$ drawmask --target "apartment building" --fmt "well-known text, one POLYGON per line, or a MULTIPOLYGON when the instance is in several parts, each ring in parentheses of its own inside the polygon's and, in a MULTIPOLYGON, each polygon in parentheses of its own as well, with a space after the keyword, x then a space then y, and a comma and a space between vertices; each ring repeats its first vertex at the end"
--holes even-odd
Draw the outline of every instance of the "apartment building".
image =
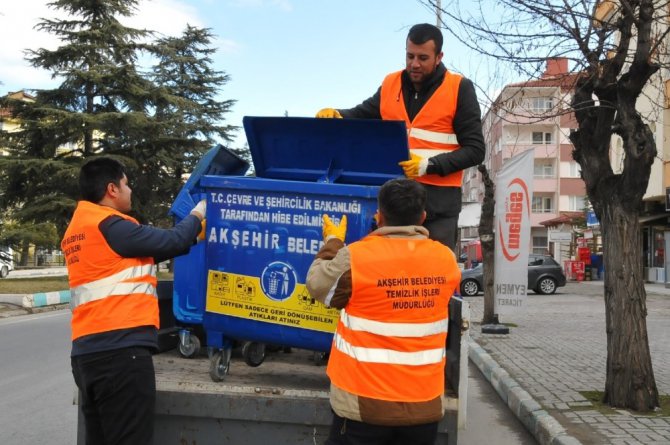
MULTIPOLYGON (((539 79, 506 85, 483 117, 483 131, 487 146, 487 152, 485 164, 493 180, 506 160, 529 149, 535 150, 534 175, 531 209, 531 246, 534 253, 551 253, 560 262, 570 258, 570 239, 551 235, 557 230, 564 230, 565 225, 570 226, 570 217, 584 210, 587 204, 585 186, 580 176, 579 166, 572 158, 573 147, 569 140, 570 132, 578 126, 569 106, 576 75, 568 73, 568 60, 563 58, 547 59, 545 71, 539 79), (541 223, 556 220, 556 225, 541 223)), ((473 167, 464 174, 464 202, 482 202, 484 187, 479 172, 473 167)), ((471 235, 472 229, 465 227, 461 229, 461 236, 471 235)))
MULTIPOLYGON (((654 54, 659 59, 655 61, 660 63, 660 68, 645 86, 637 101, 636 108, 653 133, 657 150, 657 156, 652 166, 647 189, 643 198, 643 206, 640 210, 640 241, 642 245, 643 256, 641 260, 645 278, 651 282, 666 283, 666 287, 670 287, 670 258, 664 253, 670 249, 670 144, 668 128, 670 124, 670 62, 668 58, 668 39, 667 35, 670 9, 666 2, 654 2, 656 20, 652 23, 652 39, 662 39, 654 54)), ((595 17, 594 26, 599 27, 615 23, 620 17, 621 3, 616 0, 604 0, 598 2, 595 17)), ((614 135, 611 142, 611 162, 615 172, 621 172, 625 157, 621 137, 614 135)), ((637 38, 633 34, 631 44, 632 48, 637 38)))
MULTIPOLYGON (((0 107, 0 130, 10 132, 19 130, 20 126, 20 122, 11 116, 11 109, 0 107)), ((13 100, 20 100, 28 102, 32 102, 36 99, 31 95, 23 91, 19 91, 17 92, 12 92, 7 94, 6 97, 13 100)), ((8 155, 7 151, 0 147, 0 156, 4 156, 8 155)))

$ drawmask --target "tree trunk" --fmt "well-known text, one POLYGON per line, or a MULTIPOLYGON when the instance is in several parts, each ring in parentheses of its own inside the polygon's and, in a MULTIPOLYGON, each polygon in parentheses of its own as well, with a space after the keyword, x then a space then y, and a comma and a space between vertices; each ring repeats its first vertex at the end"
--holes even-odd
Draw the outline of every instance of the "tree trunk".
POLYGON ((479 165, 478 168, 482 175, 485 188, 485 194, 482 206, 479 229, 479 234, 481 245, 483 260, 483 268, 484 312, 482 321, 482 325, 494 323, 494 235, 493 230, 495 201, 494 197, 495 187, 484 165, 479 165))
POLYGON ((30 243, 28 241, 24 240, 22 243, 21 248, 21 254, 20 265, 23 266, 28 266, 29 254, 30 243))
POLYGON ((607 346, 607 372, 604 398, 604 402, 614 407, 631 408, 640 411, 649 411, 658 406, 658 393, 653 372, 647 334, 646 317, 646 294, 641 260, 640 231, 637 212, 626 210, 622 204, 614 200, 603 206, 601 217, 601 227, 603 231, 603 246, 605 273, 605 294, 607 346))

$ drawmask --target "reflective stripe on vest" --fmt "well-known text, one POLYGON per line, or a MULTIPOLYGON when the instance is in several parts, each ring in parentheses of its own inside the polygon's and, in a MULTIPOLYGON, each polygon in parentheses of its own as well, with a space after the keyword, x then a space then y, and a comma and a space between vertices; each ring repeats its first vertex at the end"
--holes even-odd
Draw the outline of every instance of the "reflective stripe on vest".
POLYGON ((127 283, 126 280, 136 279, 148 275, 155 275, 157 269, 155 265, 147 264, 137 267, 132 267, 124 270, 114 275, 73 288, 71 288, 71 299, 70 306, 73 309, 80 305, 93 301, 102 299, 109 296, 122 295, 128 295, 141 293, 156 296, 156 289, 151 283, 132 281, 127 283))
MULTIPOLYGON (((408 133, 408 143, 411 152, 425 158, 459 149, 458 141, 453 128, 453 121, 456 111, 461 76, 450 72, 446 72, 443 81, 411 121, 408 116, 402 91, 402 70, 388 75, 384 80, 381 87, 380 112, 383 120, 401 120, 405 122, 408 133)), ((423 183, 440 186, 461 187, 462 183, 463 171, 458 171, 445 176, 441 176, 434 174, 420 176, 416 180, 423 183)))
POLYGON ((108 217, 115 216, 137 223, 135 219, 114 209, 80 200, 61 243, 61 249, 65 254, 71 293, 72 322, 72 341, 84 336, 117 330, 148 326, 159 327, 159 315, 156 288, 156 267, 152 258, 126 258, 121 256, 110 247, 99 228, 99 224, 108 217))
POLYGON ((371 235, 349 246, 352 278, 352 293, 345 309, 341 310, 327 371, 332 383, 339 388, 352 394, 381 400, 415 402, 431 400, 443 393, 444 387, 445 344, 448 328, 448 302, 460 280, 460 273, 453 252, 445 246, 435 241, 423 238, 393 238, 371 235))
POLYGON ((403 337, 421 337, 448 332, 448 319, 442 319, 434 322, 424 323, 392 323, 376 321, 354 316, 347 313, 346 308, 341 310, 340 315, 340 320, 345 327, 352 330, 368 332, 374 334, 386 336, 403 337))
POLYGON ((413 352, 405 352, 388 349, 358 347, 352 345, 337 333, 335 333, 333 346, 343 353, 360 362, 379 363, 393 365, 399 365, 418 366, 441 363, 446 355, 446 351, 444 347, 439 348, 413 352))
POLYGON ((458 141, 456 135, 452 133, 444 133, 417 128, 415 127, 408 130, 408 137, 424 140, 430 142, 434 142, 442 144, 447 144, 458 145, 458 141))

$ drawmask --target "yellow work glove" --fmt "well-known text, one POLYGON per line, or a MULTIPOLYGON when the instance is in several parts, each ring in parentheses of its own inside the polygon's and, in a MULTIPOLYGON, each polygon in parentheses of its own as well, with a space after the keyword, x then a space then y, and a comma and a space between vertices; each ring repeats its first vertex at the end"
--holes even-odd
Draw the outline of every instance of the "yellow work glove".
POLYGON ((402 161, 397 164, 402 167, 405 175, 409 178, 412 179, 425 175, 428 164, 428 159, 423 158, 420 156, 410 152, 410 159, 406 161, 402 161))
POLYGON ((347 223, 347 219, 346 215, 343 215, 340 221, 340 225, 337 225, 329 218, 327 214, 323 214, 323 237, 324 241, 328 241, 330 238, 334 237, 339 239, 344 242, 346 233, 347 223))
POLYGON ((197 238, 200 241, 205 239, 206 233, 206 219, 203 219, 201 222, 201 231, 198 233, 197 238))
POLYGON ((316 118, 342 118, 342 117, 338 110, 337 110, 333 108, 323 108, 316 113, 316 118))

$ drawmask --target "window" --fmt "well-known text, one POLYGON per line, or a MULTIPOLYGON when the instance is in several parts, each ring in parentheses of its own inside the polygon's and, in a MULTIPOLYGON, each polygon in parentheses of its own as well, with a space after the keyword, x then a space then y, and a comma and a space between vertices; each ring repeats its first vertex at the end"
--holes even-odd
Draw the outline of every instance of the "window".
MULTIPOLYGON (((532 249, 532 253, 537 254, 546 254, 548 251, 548 238, 545 236, 533 236, 532 239, 533 244, 532 249)), ((542 265, 543 261, 543 257, 539 257, 534 258, 529 256, 529 266, 534 265, 542 265)))
POLYGON ((532 143, 535 144, 551 144, 552 142, 552 133, 546 132, 532 132, 532 143))
POLYGON ((569 196, 569 210, 572 211, 583 211, 585 208, 585 200, 583 196, 569 196))
POLYGON ((543 261, 544 265, 551 266, 559 266, 560 268, 560 264, 552 257, 546 256, 548 257, 544 257, 543 261))
POLYGON ((554 167, 553 162, 545 160, 537 160, 534 165, 534 178, 554 178, 554 167))
POLYGON ((532 201, 532 213, 553 213, 553 201, 552 197, 548 196, 533 196, 532 201))
POLYGON ((573 161, 569 163, 569 177, 576 178, 582 177, 581 176, 581 168, 577 162, 573 161))
POLYGON ((547 97, 536 97, 530 99, 530 107, 531 111, 538 112, 544 112, 548 111, 552 109, 554 105, 553 98, 547 97))

